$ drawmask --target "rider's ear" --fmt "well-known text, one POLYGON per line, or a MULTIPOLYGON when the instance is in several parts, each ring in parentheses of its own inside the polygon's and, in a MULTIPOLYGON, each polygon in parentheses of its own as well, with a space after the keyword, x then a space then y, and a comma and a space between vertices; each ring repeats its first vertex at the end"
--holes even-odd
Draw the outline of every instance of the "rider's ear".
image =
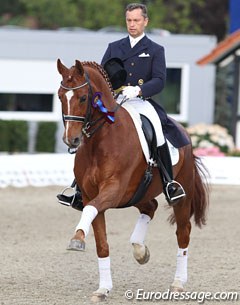
POLYGON ((84 74, 84 70, 82 65, 80 61, 78 60, 75 61, 75 66, 78 70, 80 75, 83 75, 84 74))
POLYGON ((58 59, 57 62, 57 66, 58 72, 62 75, 68 71, 67 67, 63 65, 60 59, 58 59))

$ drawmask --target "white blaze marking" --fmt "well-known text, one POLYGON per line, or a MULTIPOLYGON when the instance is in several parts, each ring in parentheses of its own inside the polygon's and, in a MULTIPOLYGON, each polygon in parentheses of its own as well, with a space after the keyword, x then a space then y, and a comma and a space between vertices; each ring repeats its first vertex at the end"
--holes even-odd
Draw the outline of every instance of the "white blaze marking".
MULTIPOLYGON (((67 100, 67 114, 65 115, 70 115, 70 101, 73 95, 74 95, 73 90, 69 90, 69 92, 68 90, 66 94, 67 100)), ((69 143, 68 138, 68 137, 69 121, 67 121, 65 126, 66 132, 66 142, 69 143)))

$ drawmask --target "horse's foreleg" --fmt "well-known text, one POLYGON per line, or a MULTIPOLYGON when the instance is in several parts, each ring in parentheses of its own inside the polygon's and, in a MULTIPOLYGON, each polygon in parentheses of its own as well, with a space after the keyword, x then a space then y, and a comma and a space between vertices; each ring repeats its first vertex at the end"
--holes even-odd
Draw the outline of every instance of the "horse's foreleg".
POLYGON ((151 219, 152 219, 157 208, 157 202, 155 199, 150 202, 141 206, 137 206, 141 214, 140 215, 138 219, 133 232, 130 238, 130 241, 133 246, 133 254, 135 259, 136 259, 139 264, 144 264, 148 262, 150 257, 150 253, 148 249, 144 244, 145 239, 149 223, 151 219))
POLYGON ((174 208, 175 215, 176 219, 177 227, 176 236, 177 234, 178 248, 177 255, 176 270, 173 283, 172 282, 171 289, 173 291, 183 291, 184 289, 184 284, 186 284, 187 280, 187 276, 188 254, 188 247, 190 239, 191 226, 189 214, 186 210, 184 211, 179 210, 181 209, 183 210, 184 203, 182 207, 178 207, 174 208))
POLYGON ((92 205, 88 205, 86 206, 85 206, 81 215, 80 221, 76 227, 74 236, 71 240, 69 245, 67 249, 70 250, 84 251, 85 249, 85 239, 89 232, 89 231, 91 224, 97 215, 98 213, 97 209, 93 206, 92 205))
POLYGON ((105 299, 112 288, 112 281, 110 265, 109 248, 109 246, 107 242, 106 231, 105 219, 104 212, 100 212, 94 220, 92 224, 94 232, 97 253, 98 257, 99 279, 99 287, 93 294, 92 301, 97 302, 105 299))
POLYGON ((88 204, 84 208, 79 222, 76 228, 74 237, 71 239, 69 247, 66 249, 71 250, 84 250, 85 246, 85 239, 89 231, 90 226, 93 221, 97 215, 97 214, 106 210, 109 208, 113 207, 112 203, 116 200, 117 202, 117 195, 119 188, 119 184, 117 183, 110 185, 105 182, 99 191, 99 194, 95 198, 88 202, 88 204))

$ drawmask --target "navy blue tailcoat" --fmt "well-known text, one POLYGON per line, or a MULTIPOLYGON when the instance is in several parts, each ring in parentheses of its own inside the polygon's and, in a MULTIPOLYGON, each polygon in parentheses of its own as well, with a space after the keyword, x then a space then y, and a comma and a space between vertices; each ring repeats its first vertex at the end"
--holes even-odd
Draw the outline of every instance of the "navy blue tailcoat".
POLYGON ((123 61, 124 67, 127 72, 127 77, 124 85, 137 86, 141 88, 143 98, 149 100, 157 112, 161 120, 163 126, 163 130, 166 137, 175 147, 180 147, 189 144, 189 140, 179 129, 174 121, 168 117, 164 109, 154 101, 150 97, 161 92, 164 87, 166 79, 166 65, 164 47, 154 42, 145 35, 133 48, 131 48, 129 36, 109 44, 106 51, 102 59, 101 64, 104 65, 110 58, 119 58, 123 61))

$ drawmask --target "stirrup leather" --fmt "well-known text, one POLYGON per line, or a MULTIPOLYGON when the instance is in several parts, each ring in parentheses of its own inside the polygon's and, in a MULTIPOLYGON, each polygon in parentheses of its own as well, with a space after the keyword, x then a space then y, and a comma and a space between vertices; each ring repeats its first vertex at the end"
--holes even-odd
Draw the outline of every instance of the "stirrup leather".
POLYGON ((168 181, 165 187, 165 193, 167 197, 167 200, 170 202, 174 202, 176 200, 181 198, 185 196, 186 194, 181 184, 178 182, 174 180, 173 180, 169 182, 168 181), (169 187, 175 185, 177 185, 175 186, 179 189, 180 188, 182 192, 180 194, 176 194, 176 196, 170 197, 169 191, 169 187))

